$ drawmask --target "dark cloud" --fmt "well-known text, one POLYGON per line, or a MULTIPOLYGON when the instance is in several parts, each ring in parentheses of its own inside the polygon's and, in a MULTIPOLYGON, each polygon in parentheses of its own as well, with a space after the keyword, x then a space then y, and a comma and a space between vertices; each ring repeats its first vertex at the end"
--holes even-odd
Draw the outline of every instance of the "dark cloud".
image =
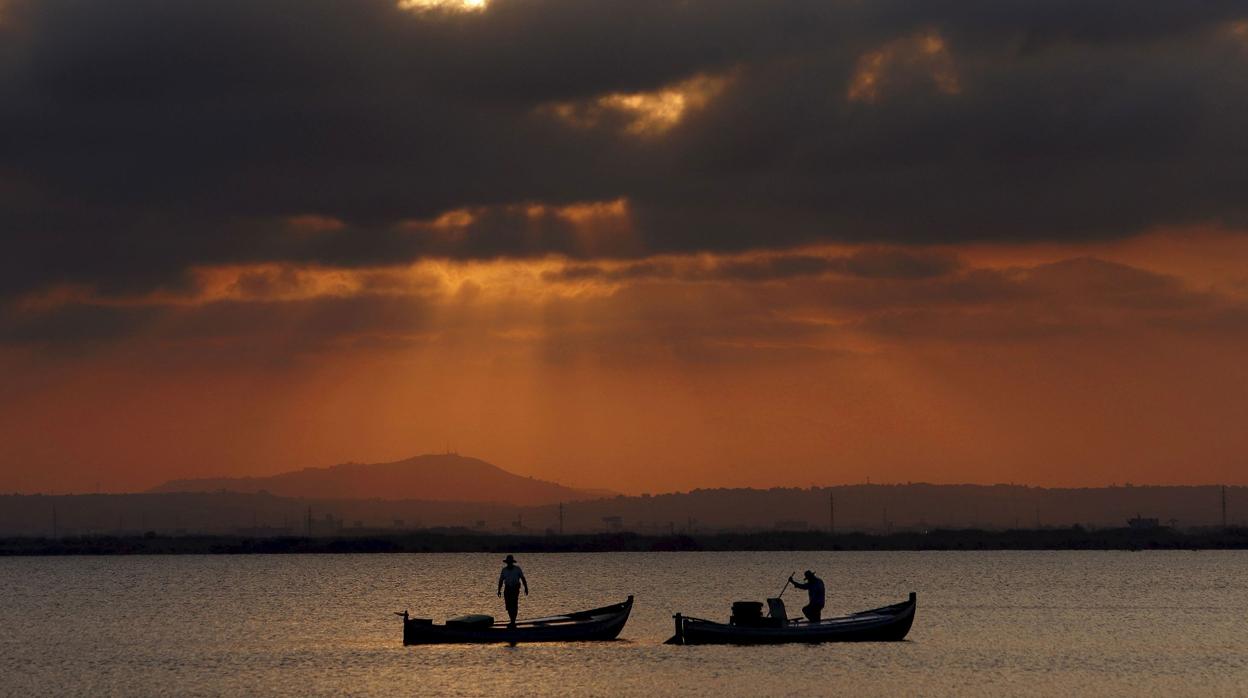
POLYGON ((265 295, 306 291, 305 283, 285 271, 243 272, 231 287, 245 299, 192 303, 185 300, 118 305, 78 302, 0 312, 0 348, 32 348, 60 355, 114 346, 157 360, 212 365, 218 362, 284 364, 303 356, 355 350, 439 347, 457 354, 503 356, 513 349, 558 363, 583 361, 589 357, 609 363, 675 359, 688 362, 852 355, 855 335, 903 344, 938 340, 974 352, 991 343, 1040 342, 1056 338, 1075 339, 1184 337, 1241 342, 1248 333, 1248 307, 1241 297, 1193 289, 1171 276, 1087 257, 1017 269, 959 268, 934 276, 858 276, 805 272, 815 258, 823 269, 839 268, 854 257, 808 257, 793 255, 775 258, 789 276, 760 276, 761 265, 742 273, 740 263, 705 266, 691 273, 670 261, 629 264, 610 269, 576 264, 559 271, 559 279, 617 283, 610 293, 554 293, 538 302, 505 285, 484 296, 474 284, 437 288, 425 280, 403 286, 367 271, 360 295, 276 300, 265 295))
POLYGON ((569 264, 557 270, 543 272, 543 278, 548 281, 604 281, 611 282, 652 279, 677 279, 678 273, 676 266, 672 263, 645 261, 614 267, 609 267, 598 264, 569 264))
POLYGON ((844 256, 808 254, 785 254, 699 262, 646 261, 615 265, 575 263, 544 273, 543 278, 549 281, 582 281, 591 280, 613 282, 651 279, 699 282, 743 281, 750 282, 775 281, 800 277, 836 274, 865 278, 917 280, 945 275, 959 268, 960 262, 952 255, 880 248, 863 250, 844 256))
POLYGON ((8 346, 34 346, 54 349, 57 353, 74 352, 95 348, 102 344, 128 337, 162 314, 163 310, 157 307, 116 307, 85 303, 71 303, 47 309, 27 310, 8 308, 0 311, 0 344, 8 346))
POLYGON ((841 260, 843 273, 868 278, 919 279, 942 276, 959 268, 960 264, 955 257, 945 254, 912 252, 894 249, 871 249, 858 252, 841 260))
POLYGON ((42 310, 10 311, 0 315, 0 346, 30 347, 56 355, 70 355, 120 346, 136 348, 154 361, 163 355, 179 355, 203 364, 233 357, 283 361, 302 355, 378 342, 414 341, 430 329, 429 302, 412 296, 363 296, 342 298, 325 297, 287 301, 222 301, 193 305, 176 304, 110 305, 88 302, 69 303, 42 310))
MULTIPOLYGON (((1239 122, 1248 110, 1248 43, 1227 28, 1248 13, 1242 2, 1155 4, 1061 0, 863 2, 704 0, 610 3, 581 0, 494 0, 486 13, 404 12, 391 0, 203 0, 7 0, 0 27, 0 296, 70 281, 112 292, 185 286, 187 268, 207 264, 288 261, 347 266, 392 263, 429 255, 481 258, 556 252, 576 257, 641 257, 661 252, 779 249, 828 240, 912 243, 1080 238, 1125 235, 1153 226, 1201 221, 1245 223, 1248 140, 1239 122), (556 105, 587 105, 605 94, 656 91, 702 74, 722 79, 717 91, 670 130, 643 138, 629 132, 628 114, 575 125, 557 118, 556 105), (596 239, 565 218, 525 214, 524 203, 564 204, 627 199, 632 235, 596 239), (923 50, 922 36, 939 37, 942 61, 956 73, 956 86, 931 74, 930 60, 903 57, 891 63, 872 100, 849 100, 847 90, 863 55, 892 45, 899 54, 923 50), (410 227, 456 209, 472 209, 474 220, 452 237, 410 227), (311 214, 342 220, 342 228, 312 235, 290 230, 286 218, 311 214)), ((765 268, 740 267, 741 278, 817 274, 821 261, 794 256, 765 268)), ((864 258, 841 273, 939 275, 942 263, 897 271, 896 260, 864 258)))

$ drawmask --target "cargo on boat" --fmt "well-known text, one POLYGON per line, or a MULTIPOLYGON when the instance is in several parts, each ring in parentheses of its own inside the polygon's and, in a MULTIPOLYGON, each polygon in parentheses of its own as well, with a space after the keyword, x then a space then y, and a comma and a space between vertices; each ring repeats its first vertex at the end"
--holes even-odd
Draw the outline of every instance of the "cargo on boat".
POLYGON ((594 609, 553 616, 516 621, 512 626, 506 620, 495 622, 492 616, 474 615, 449 619, 445 624, 434 624, 431 619, 411 618, 406 611, 399 614, 404 620, 403 644, 408 645, 454 643, 515 643, 599 641, 616 639, 627 621, 633 604, 633 595, 624 602, 594 609))
POLYGON ((908 601, 839 617, 815 621, 788 619, 782 599, 776 598, 768 599, 769 613, 766 617, 761 614, 761 602, 738 602, 733 604, 733 616, 728 623, 724 623, 675 614, 675 634, 667 644, 761 644, 883 641, 898 641, 904 639, 913 624, 916 607, 916 593, 910 592, 908 601))

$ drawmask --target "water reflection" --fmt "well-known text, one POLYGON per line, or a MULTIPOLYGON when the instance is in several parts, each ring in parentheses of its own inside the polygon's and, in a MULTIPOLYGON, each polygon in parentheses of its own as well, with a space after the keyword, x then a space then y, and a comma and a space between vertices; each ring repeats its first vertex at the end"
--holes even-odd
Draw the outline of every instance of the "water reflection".
POLYGON ((0 559, 0 674, 4 693, 359 694, 618 694, 767 695, 837 693, 965 694, 970 693, 1235 693, 1248 681, 1248 642, 1240 611, 1248 600, 1248 554, 1240 552, 1007 552, 1003 553, 698 553, 525 555, 524 568, 532 588, 523 615, 543 615, 603 604, 636 594, 636 606, 619 642, 579 644, 403 647, 395 608, 438 619, 476 611, 504 617, 502 601, 496 597, 497 555, 390 555, 0 559), (916 589, 921 600, 918 618, 906 643, 757 647, 675 647, 660 644, 671 635, 673 611, 726 620, 730 601, 773 596, 790 569, 818 568, 827 584, 827 616, 891 602, 916 589))

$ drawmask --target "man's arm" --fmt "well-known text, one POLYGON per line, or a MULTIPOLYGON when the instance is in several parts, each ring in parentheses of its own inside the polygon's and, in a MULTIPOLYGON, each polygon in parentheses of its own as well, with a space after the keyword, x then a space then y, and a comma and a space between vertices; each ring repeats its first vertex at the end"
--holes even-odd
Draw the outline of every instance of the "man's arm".
POLYGON ((501 571, 498 581, 497 595, 501 597, 504 583, 504 575, 501 571))
POLYGON ((796 588, 800 590, 806 590, 810 587, 810 583, 804 583, 793 580, 791 580, 792 585, 796 588))
POLYGON ((526 597, 529 593, 529 591, 527 583, 527 579, 522 571, 521 571, 520 575, 520 579, 523 585, 524 590, 526 597))

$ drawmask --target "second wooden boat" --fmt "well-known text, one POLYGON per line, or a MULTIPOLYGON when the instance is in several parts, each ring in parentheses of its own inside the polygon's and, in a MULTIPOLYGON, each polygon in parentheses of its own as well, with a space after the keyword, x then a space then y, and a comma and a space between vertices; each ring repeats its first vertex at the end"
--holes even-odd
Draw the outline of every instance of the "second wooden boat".
POLYGON ((788 619, 785 615, 783 603, 778 599, 768 599, 772 612, 770 616, 747 622, 735 622, 723 623, 675 614, 675 634, 667 644, 762 644, 882 641, 898 641, 905 638, 913 623, 916 607, 916 594, 911 592, 907 601, 841 617, 825 619, 815 622, 788 619))

